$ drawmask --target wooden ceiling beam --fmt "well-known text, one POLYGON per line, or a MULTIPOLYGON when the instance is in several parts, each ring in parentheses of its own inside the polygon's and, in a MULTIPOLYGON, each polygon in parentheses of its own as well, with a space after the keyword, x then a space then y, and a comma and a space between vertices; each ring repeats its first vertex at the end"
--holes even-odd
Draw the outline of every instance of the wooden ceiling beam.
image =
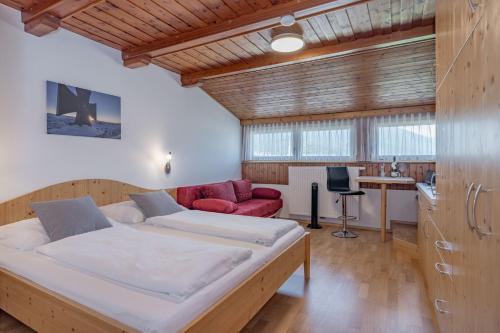
POLYGON ((62 4, 65 0, 46 0, 44 1, 36 2, 33 6, 26 10, 22 12, 22 22, 25 23, 29 22, 31 20, 49 13, 53 9, 62 4))
POLYGON ((71 17, 87 9, 96 5, 105 0, 46 0, 37 2, 31 7, 22 11, 22 21, 25 26, 25 31, 39 37, 47 34, 58 29, 60 26, 62 21, 71 17))
POLYGON ((236 18, 202 28, 158 40, 143 46, 134 47, 124 51, 122 55, 124 61, 146 55, 153 58, 195 47, 261 30, 272 28, 279 25, 281 16, 289 14, 294 14, 297 20, 303 19, 341 9, 368 2, 370 0, 294 0, 289 2, 279 4, 263 9, 256 11, 255 13, 243 15, 236 18))
POLYGON ((8 6, 17 10, 22 10, 22 5, 19 3, 13 0, 0 0, 0 4, 4 4, 4 5, 8 6))
POLYGON ((54 16, 47 13, 45 13, 28 21, 24 24, 24 28, 25 32, 29 33, 38 37, 43 36, 56 30, 60 27, 60 19, 54 16))
POLYGON ((192 73, 182 75, 181 81, 184 87, 198 85, 204 80, 219 77, 289 65, 321 59, 345 56, 360 53, 411 44, 434 39, 435 37, 433 24, 404 31, 399 31, 384 35, 378 35, 373 37, 321 47, 306 49, 302 51, 290 54, 285 54, 273 53, 264 55, 248 61, 192 73))
POLYGON ((148 56, 146 55, 142 55, 144 56, 139 56, 135 58, 127 59, 123 61, 124 66, 131 69, 142 67, 146 66, 150 64, 152 59, 148 56))
POLYGON ((241 125, 267 124, 274 123, 286 123, 295 122, 318 121, 341 119, 351 119, 363 117, 383 116, 405 114, 428 112, 435 113, 435 104, 428 104, 426 105, 422 105, 405 107, 370 110, 356 111, 321 114, 306 115, 282 117, 248 119, 240 120, 241 125))

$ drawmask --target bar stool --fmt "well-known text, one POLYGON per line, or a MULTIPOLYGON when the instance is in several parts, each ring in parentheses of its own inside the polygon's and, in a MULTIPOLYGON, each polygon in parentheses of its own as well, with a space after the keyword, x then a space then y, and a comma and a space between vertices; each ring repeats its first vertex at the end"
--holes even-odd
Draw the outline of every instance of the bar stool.
POLYGON ((342 218, 342 230, 336 232, 332 232, 333 236, 341 238, 355 238, 359 235, 348 230, 347 229, 347 221, 350 219, 354 219, 355 217, 347 215, 347 196, 358 196, 365 195, 365 192, 361 191, 354 191, 350 189, 349 180, 349 176, 347 167, 327 167, 327 188, 329 191, 337 193, 338 197, 336 203, 341 199, 342 201, 342 215, 337 218, 342 218))

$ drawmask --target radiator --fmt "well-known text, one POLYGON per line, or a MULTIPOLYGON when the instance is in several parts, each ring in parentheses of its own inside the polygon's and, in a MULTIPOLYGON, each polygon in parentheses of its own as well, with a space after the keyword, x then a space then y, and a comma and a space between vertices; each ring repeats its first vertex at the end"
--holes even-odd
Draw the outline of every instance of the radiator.
MULTIPOLYGON (((327 174, 326 167, 288 167, 289 181, 289 210, 291 215, 306 216, 310 216, 311 208, 311 184, 316 181, 319 186, 318 192, 319 218, 336 218, 341 215, 341 202, 335 203, 339 195, 327 190, 327 174)), ((347 203, 348 215, 354 216, 360 218, 360 196, 347 197, 347 203)), ((350 188, 353 190, 359 190, 359 183, 353 180, 359 176, 359 171, 365 168, 361 167, 348 167, 350 179, 350 188)))

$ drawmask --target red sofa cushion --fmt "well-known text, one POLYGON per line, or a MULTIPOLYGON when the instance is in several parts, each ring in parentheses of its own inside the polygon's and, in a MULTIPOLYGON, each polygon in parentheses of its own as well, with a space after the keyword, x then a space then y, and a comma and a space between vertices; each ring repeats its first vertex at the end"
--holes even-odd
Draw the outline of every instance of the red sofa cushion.
POLYGON ((275 200, 263 199, 251 199, 238 204, 238 209, 231 214, 252 216, 261 217, 267 217, 272 215, 282 208, 283 204, 282 199, 275 200))
POLYGON ((193 209, 193 203, 194 201, 202 198, 201 189, 204 185, 197 185, 199 186, 194 186, 178 187, 177 190, 177 202, 185 207, 189 209, 193 209))
POLYGON ((250 180, 243 179, 245 180, 242 180, 232 181, 233 186, 234 190, 237 200, 238 203, 248 200, 252 199, 252 184, 250 180))
POLYGON ((213 212, 224 213, 228 214, 232 213, 238 209, 238 205, 232 202, 220 199, 198 199, 193 202, 193 208, 199 210, 213 212))
POLYGON ((204 185, 201 190, 203 198, 209 198, 226 200, 234 203, 238 202, 234 190, 233 185, 231 181, 226 181, 228 182, 206 185, 204 185))
POLYGON ((268 199, 275 200, 280 198, 281 196, 281 192, 277 190, 270 188, 256 188, 252 190, 252 198, 261 199, 268 199))

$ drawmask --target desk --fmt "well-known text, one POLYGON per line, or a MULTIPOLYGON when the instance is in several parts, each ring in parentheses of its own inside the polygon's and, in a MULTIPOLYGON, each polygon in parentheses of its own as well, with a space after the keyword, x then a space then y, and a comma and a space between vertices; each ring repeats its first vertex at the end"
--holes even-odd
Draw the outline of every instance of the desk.
POLYGON ((396 178, 390 177, 361 176, 354 179, 360 183, 373 183, 381 185, 381 198, 380 217, 381 239, 382 243, 386 241, 386 224, 387 192, 387 184, 415 184, 415 179, 408 177, 398 177, 396 178))

